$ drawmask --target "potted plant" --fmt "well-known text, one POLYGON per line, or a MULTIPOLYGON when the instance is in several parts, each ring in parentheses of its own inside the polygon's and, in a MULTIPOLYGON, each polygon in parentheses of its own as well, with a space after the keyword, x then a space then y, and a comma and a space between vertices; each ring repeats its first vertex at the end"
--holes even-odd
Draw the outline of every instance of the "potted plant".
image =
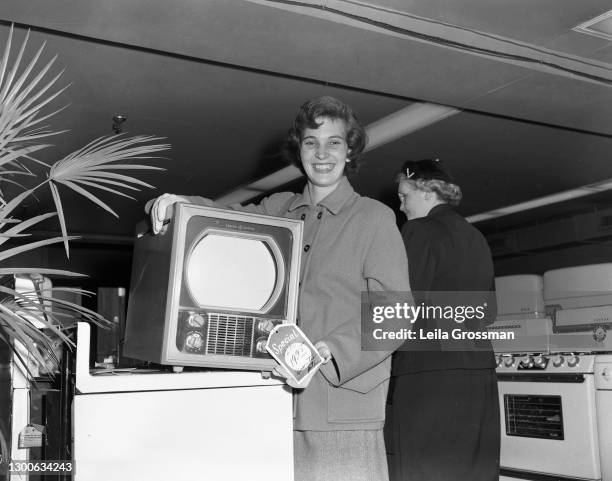
POLYGON ((55 57, 42 66, 38 64, 44 49, 44 44, 25 62, 29 31, 19 46, 12 48, 14 32, 11 27, 0 61, 0 342, 10 346, 24 365, 48 366, 55 360, 55 348, 58 342, 73 344, 65 332, 66 327, 81 319, 103 324, 108 322, 96 313, 74 303, 56 298, 37 288, 31 292, 17 292, 13 284, 2 281, 28 275, 35 281, 43 275, 80 276, 73 271, 56 269, 5 267, 8 259, 26 252, 56 243, 63 243, 68 261, 69 242, 73 237, 68 235, 62 200, 62 190, 69 189, 101 207, 112 215, 118 216, 98 195, 100 191, 124 197, 132 198, 125 192, 152 186, 134 177, 125 174, 125 170, 162 169, 140 163, 144 160, 156 158, 156 154, 169 148, 167 144, 157 143, 162 139, 151 136, 128 137, 119 135, 98 138, 78 150, 51 164, 44 163, 36 157, 40 151, 50 146, 48 139, 66 133, 48 128, 44 123, 63 109, 48 112, 49 104, 66 89, 55 86, 62 73, 51 76, 55 57), (14 215, 25 199, 44 189, 50 189, 55 211, 20 220, 14 215), (37 241, 28 241, 28 229, 54 216, 58 219, 61 235, 37 241), (32 164, 43 167, 44 175, 33 173, 32 164), (22 179, 28 180, 28 187, 22 187, 22 179))

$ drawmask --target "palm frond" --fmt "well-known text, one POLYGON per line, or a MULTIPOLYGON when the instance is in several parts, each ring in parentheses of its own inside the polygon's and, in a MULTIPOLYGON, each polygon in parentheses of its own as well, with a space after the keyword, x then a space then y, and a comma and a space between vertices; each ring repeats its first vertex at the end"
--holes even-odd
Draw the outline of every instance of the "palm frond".
POLYGON ((18 292, 14 289, 4 286, 0 286, 0 292, 6 295, 0 304, 8 307, 19 316, 29 321, 26 327, 28 329, 32 328, 38 329, 37 323, 52 332, 57 337, 64 341, 69 342, 69 340, 63 331, 63 326, 54 316, 53 305, 59 303, 64 303, 64 307, 82 317, 102 317, 96 313, 92 316, 90 311, 80 306, 57 299, 52 296, 47 296, 37 291, 32 291, 18 292), (83 310, 84 315, 80 314, 83 310), (35 323, 30 322, 34 319, 35 323))
POLYGON ((80 194, 101 207, 112 215, 117 218, 119 217, 117 213, 100 199, 76 183, 64 179, 61 183, 75 192, 80 194))
MULTIPOLYGON (((35 176, 36 175, 29 171, 21 170, 12 170, 14 171, 8 170, 0 170, 0 177, 7 176, 13 176, 22 175, 26 176, 35 177, 35 176)), ((1 180, 5 181, 8 179, 3 179, 1 180)))
POLYGON ((13 267, 9 268, 0 268, 0 276, 13 275, 33 274, 48 275, 53 275, 73 277, 87 277, 87 275, 80 273, 59 269, 33 268, 24 268, 13 267))
POLYGON ((37 186, 26 191, 20 193, 14 197, 8 202, 0 208, 0 222, 7 218, 16 208, 20 206, 22 202, 34 192, 40 185, 44 185, 44 183, 37 186))
MULTIPOLYGON (((165 170, 144 162, 158 157, 158 153, 169 149, 170 145, 160 143, 161 138, 150 136, 127 137, 122 135, 97 138, 52 165, 34 157, 41 151, 49 147, 48 138, 66 132, 53 129, 46 125, 47 121, 62 111, 65 107, 52 107, 52 103, 70 86, 59 87, 58 82, 64 71, 52 75, 57 56, 43 62, 44 43, 28 58, 29 30, 13 52, 14 29, 12 25, 0 59, 0 181, 18 185, 11 176, 38 176, 35 169, 30 170, 31 163, 40 164, 48 174, 37 186, 22 190, 8 199, 0 189, 0 245, 5 244, 7 239, 26 236, 29 228, 57 214, 62 235, 0 250, 0 261, 46 246, 63 242, 69 258, 68 242, 76 237, 68 235, 65 215, 59 187, 69 189, 117 216, 113 209, 92 190, 97 190, 122 197, 133 198, 130 194, 153 186, 130 175, 126 175, 123 171, 165 170), (38 215, 24 220, 14 218, 18 209, 29 196, 35 197, 36 189, 48 183, 57 212, 38 215)), ((66 335, 64 325, 79 319, 105 327, 113 324, 98 314, 75 303, 57 297, 62 290, 83 295, 94 294, 78 288, 55 288, 56 295, 41 292, 19 293, 0 283, 0 341, 8 344, 27 369, 32 358, 42 366, 55 356, 56 340, 71 346, 72 342, 66 335)), ((30 275, 82 276, 69 270, 20 267, 2 267, 0 277, 30 275)))
POLYGON ((55 237, 50 239, 46 239, 39 241, 34 242, 21 246, 16 247, 9 249, 0 252, 0 262, 16 255, 35 249, 48 245, 57 243, 64 242, 78 238, 78 236, 69 236, 65 237, 55 237))
MULTIPOLYGON (((55 213, 48 213, 36 216, 21 222, 15 226, 1 233, 3 234, 1 235, 10 237, 16 235, 32 226, 49 218, 58 215, 55 213)), ((0 240, 0 246, 8 239, 0 240)))
POLYGON ((14 164, 15 161, 20 158, 48 147, 51 144, 40 144, 36 145, 24 146, 16 145, 11 148, 7 148, 0 151, 0 167, 7 165, 20 165, 18 164, 14 164))
MULTIPOLYGON (((60 73, 41 86, 43 79, 55 62, 55 57, 49 61, 33 76, 33 72, 45 48, 44 42, 28 63, 26 62, 20 74, 18 73, 22 66, 22 62, 29 36, 28 31, 11 66, 10 54, 13 34, 12 27, 6 44, 0 67, 0 101, 2 105, 0 112, 0 152, 6 153, 6 149, 11 148, 15 151, 28 154, 46 147, 41 144, 31 147, 27 143, 59 133, 52 131, 32 131, 33 127, 44 119, 37 118, 41 109, 62 93, 65 87, 51 94, 46 92, 53 87, 61 75, 60 73), (36 150, 26 151, 31 148, 36 150)), ((56 111, 43 117, 48 118, 60 111, 56 111)))
MULTIPOLYGON (((37 341, 42 345, 46 347, 50 345, 49 339, 36 329, 32 327, 28 321, 13 311, 13 307, 0 303, 0 327, 10 341, 17 340, 26 346, 27 351, 41 364, 45 364, 45 360, 39 351, 35 342, 37 341)), ((28 363, 21 359, 26 367, 28 363)))
MULTIPOLYGON (((146 187, 152 186, 130 176, 114 174, 108 170, 164 170, 160 168, 142 164, 124 164, 132 160, 144 158, 157 158, 151 154, 170 149, 168 144, 151 143, 162 139, 154 136, 137 136, 129 138, 124 138, 120 136, 109 136, 96 139, 80 149, 68 155, 53 165, 49 172, 49 184, 59 217, 62 235, 67 237, 67 230, 58 185, 62 185, 83 196, 116 217, 117 213, 101 199, 90 192, 89 187, 107 191, 127 197, 132 197, 115 189, 111 189, 104 183, 109 184, 108 178, 121 179, 123 184, 117 182, 116 187, 126 188, 126 183, 146 187)), ((65 242, 66 255, 69 255, 67 242, 65 242)), ((134 191, 134 186, 127 188, 134 191)))
MULTIPOLYGON (((95 182, 88 181, 83 179, 84 178, 79 178, 79 184, 88 186, 102 190, 112 193, 116 195, 135 200, 134 197, 115 189, 110 188, 103 185, 101 181, 95 182)), ((129 186, 124 186, 124 188, 132 190, 137 190, 139 189, 129 186)))

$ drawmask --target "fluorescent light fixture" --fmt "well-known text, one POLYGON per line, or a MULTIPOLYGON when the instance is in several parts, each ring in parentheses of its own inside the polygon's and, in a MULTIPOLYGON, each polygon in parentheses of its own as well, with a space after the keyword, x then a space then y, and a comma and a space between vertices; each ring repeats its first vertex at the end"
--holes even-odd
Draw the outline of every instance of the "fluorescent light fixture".
MULTIPOLYGON (((460 112, 460 110, 436 104, 416 102, 405 108, 391 114, 371 124, 366 127, 368 142, 365 148, 366 152, 374 149, 460 112)), ((296 166, 288 166, 245 186, 240 187, 214 200, 224 205, 230 205, 236 203, 242 203, 301 177, 301 172, 296 166)))
POLYGON ((574 31, 599 37, 607 40, 612 41, 612 10, 611 10, 597 17, 587 21, 573 28, 574 31))
POLYGON ((476 223, 511 214, 524 211, 577 198, 612 189, 612 179, 607 179, 602 181, 565 191, 534 199, 524 202, 500 208, 471 216, 466 219, 471 223, 476 223))
POLYGON ((242 186, 222 196, 215 199, 215 201, 223 205, 230 205, 244 202, 270 191, 277 187, 288 183, 303 176, 300 169, 293 165, 289 165, 269 175, 247 185, 242 186))

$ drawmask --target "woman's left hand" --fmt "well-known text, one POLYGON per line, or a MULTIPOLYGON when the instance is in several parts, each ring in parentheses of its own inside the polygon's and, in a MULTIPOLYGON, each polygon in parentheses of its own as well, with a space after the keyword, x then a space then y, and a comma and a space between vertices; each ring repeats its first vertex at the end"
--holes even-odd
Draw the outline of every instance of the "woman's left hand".
MULTIPOLYGON (((307 387, 312 378, 318 370, 320 366, 308 373, 308 375, 298 384, 281 365, 277 365, 273 370, 274 376, 285 378, 286 383, 293 388, 298 389, 303 389, 307 387)), ((322 364, 325 364, 331 360, 332 356, 331 352, 327 344, 322 341, 318 341, 315 346, 323 360, 322 364)))
POLYGON ((332 355, 331 351, 328 346, 324 341, 317 341, 319 342, 315 343, 315 347, 318 350, 319 354, 323 359, 323 364, 325 364, 329 362, 333 356, 332 355))

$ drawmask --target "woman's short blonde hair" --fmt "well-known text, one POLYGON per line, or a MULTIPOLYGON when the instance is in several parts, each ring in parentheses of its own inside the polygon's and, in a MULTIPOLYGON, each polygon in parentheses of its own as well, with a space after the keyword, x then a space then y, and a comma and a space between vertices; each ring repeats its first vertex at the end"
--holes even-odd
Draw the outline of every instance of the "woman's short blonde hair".
POLYGON ((410 183, 415 188, 427 192, 434 192, 441 201, 450 205, 455 206, 459 205, 462 198, 462 192, 460 187, 456 184, 439 179, 412 178, 408 176, 407 171, 401 171, 396 178, 396 183, 405 182, 410 183))

